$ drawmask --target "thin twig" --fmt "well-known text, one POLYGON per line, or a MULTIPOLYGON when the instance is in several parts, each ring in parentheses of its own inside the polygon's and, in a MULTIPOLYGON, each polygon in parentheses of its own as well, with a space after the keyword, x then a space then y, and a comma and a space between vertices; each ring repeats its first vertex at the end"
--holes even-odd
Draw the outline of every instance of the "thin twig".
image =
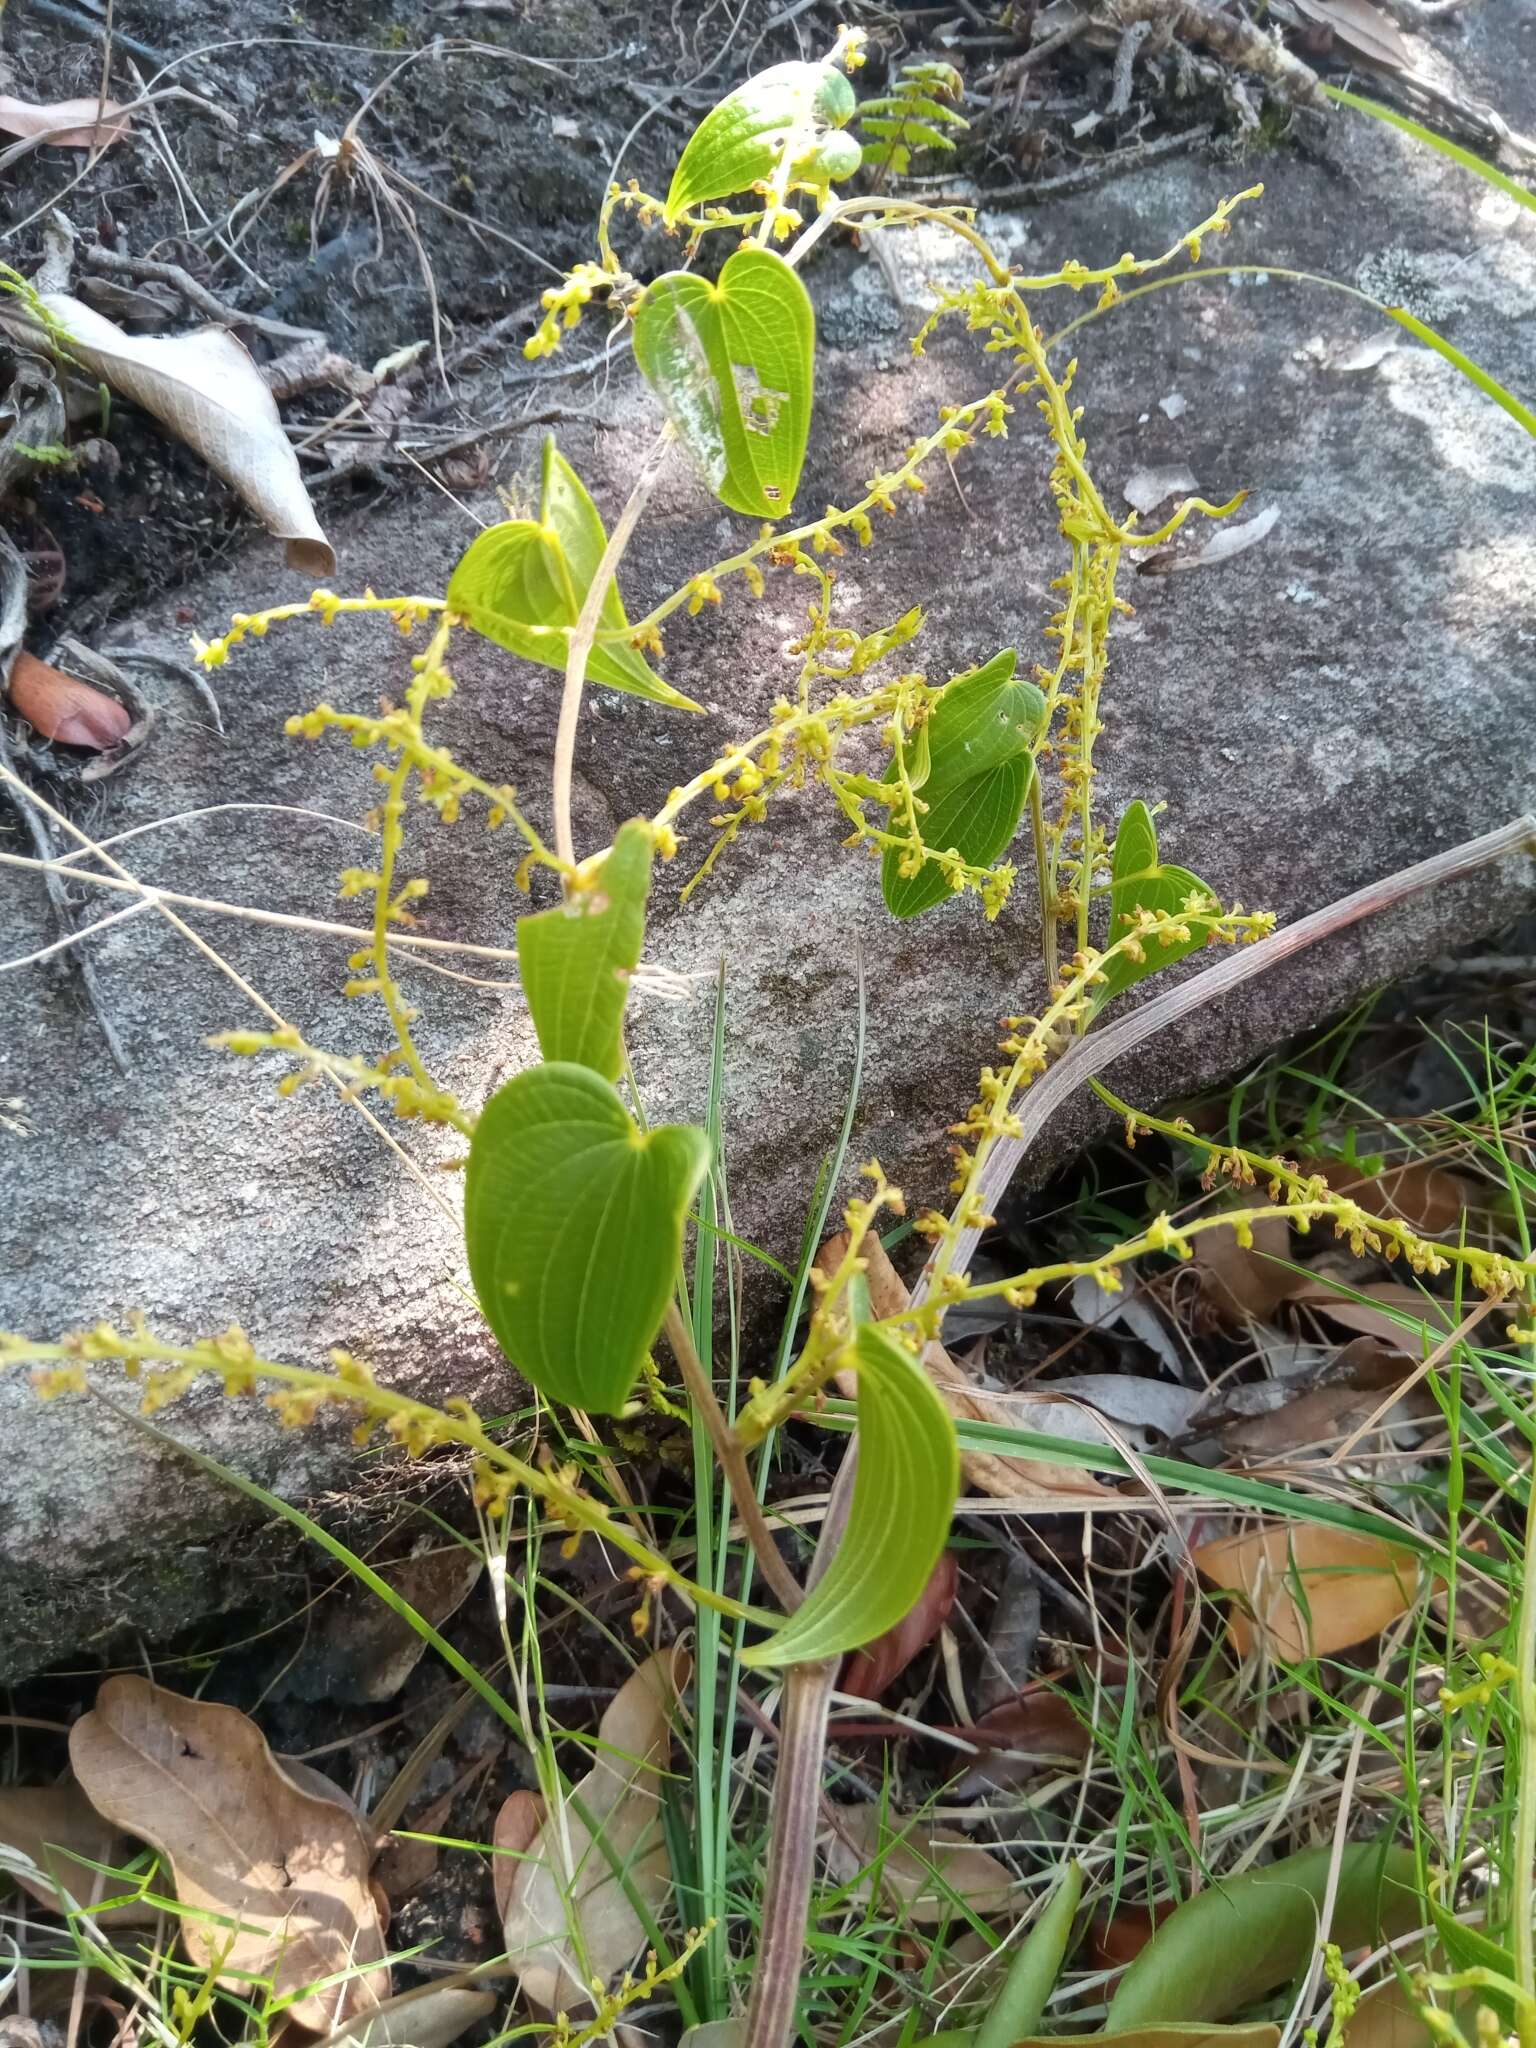
POLYGON ((130 276, 136 280, 161 282, 175 288, 192 307, 224 327, 245 326, 279 340, 313 341, 327 338, 321 330, 295 326, 274 318, 229 307, 197 281, 181 266, 154 258, 133 256, 96 243, 80 249, 81 260, 91 267, 130 276))

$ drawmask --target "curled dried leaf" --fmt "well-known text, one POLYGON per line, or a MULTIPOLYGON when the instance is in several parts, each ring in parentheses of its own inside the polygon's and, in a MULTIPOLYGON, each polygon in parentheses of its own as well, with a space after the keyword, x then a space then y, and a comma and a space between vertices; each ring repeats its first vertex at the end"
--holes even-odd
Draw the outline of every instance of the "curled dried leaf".
POLYGON ((105 148, 119 141, 129 132, 130 118, 120 104, 94 96, 74 98, 44 105, 24 101, 9 95, 0 95, 0 132, 57 147, 105 148))
POLYGON ((589 1994, 594 1977, 605 1982, 630 1964, 648 1937, 637 1903, 652 1918, 662 1909, 670 1884, 670 1867, 661 1824, 660 1784, 669 1760, 672 1722, 692 1665, 684 1652, 672 1648, 647 1658, 622 1687, 599 1722, 597 1756, 562 1815, 548 1815, 524 1862, 515 1863, 504 1925, 508 1956, 527 1998, 551 2012, 589 1994))
POLYGON ((70 1732, 70 1759, 88 1799, 107 1819, 156 1847, 170 1862, 182 1906, 181 1939, 195 1962, 244 1989, 253 1979, 269 1981, 298 2024, 323 2032, 377 2007, 390 1994, 383 1928, 369 1880, 373 1841, 342 1795, 327 1797, 301 1786, 277 1763, 256 1725, 236 1709, 185 1698, 130 1675, 104 1682, 93 1707, 70 1732))
POLYGON ((116 698, 44 662, 22 648, 15 657, 9 684, 10 703, 44 740, 104 753, 124 743, 132 728, 132 715, 116 698))

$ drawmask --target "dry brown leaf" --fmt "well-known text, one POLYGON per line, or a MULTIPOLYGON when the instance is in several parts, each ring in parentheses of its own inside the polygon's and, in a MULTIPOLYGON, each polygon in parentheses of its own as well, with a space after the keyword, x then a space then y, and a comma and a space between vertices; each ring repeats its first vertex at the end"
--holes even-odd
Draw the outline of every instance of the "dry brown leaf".
POLYGON ((132 729, 132 715, 116 698, 56 669, 23 649, 15 655, 8 692, 12 705, 44 740, 104 752, 122 744, 132 729))
POLYGON ((495 2009, 496 1994, 464 1987, 428 1985, 400 1994, 336 2031, 314 2048, 446 2048, 472 2025, 495 2009))
POLYGON ((676 1648, 654 1653, 631 1675, 600 1719, 596 1758, 563 1815, 549 1814, 526 1860, 515 1864, 504 1925, 508 1956, 526 1996, 551 2012, 589 1994, 593 1976, 605 1982, 632 1962, 648 1937, 628 1893, 635 1892, 653 1915, 662 1909, 670 1884, 670 1868, 661 1824, 660 1779, 669 1759, 672 1719, 692 1665, 686 1653, 676 1648), (615 1863, 624 1871, 628 1889, 615 1872, 615 1863), (600 1847, 590 1828, 601 1832, 600 1847))
POLYGON ((933 1925, 957 1917, 957 1898, 981 1917, 1005 1911, 1018 1893, 1019 1880, 1005 1864, 961 1834, 886 1814, 874 1805, 840 1808, 828 1853, 829 1866, 839 1882, 854 1882, 854 1897, 866 1901, 874 1891, 875 1873, 859 1877, 879 1857, 879 1891, 901 1910, 903 1918, 914 1925, 933 1925))
POLYGON ((1401 1352, 1412 1351, 1416 1356, 1419 1346, 1414 1332, 1397 1319, 1400 1314, 1427 1325, 1433 1337, 1448 1334, 1452 1327, 1443 1305, 1410 1283, 1386 1281, 1368 1282, 1358 1285, 1334 1282, 1322 1276, 1299 1281, 1290 1296, 1291 1301, 1317 1310, 1343 1327, 1381 1339, 1401 1352))
POLYGON ((492 1841, 495 1852, 492 1861, 492 1875, 498 1918, 505 1922, 520 1861, 532 1849, 545 1819, 546 1807, 541 1795, 527 1790, 518 1790, 509 1795, 498 1812, 493 1826, 492 1841))
POLYGON ((76 1775, 97 1810, 168 1857, 182 1904, 181 1936, 194 1961, 231 1983, 270 1978, 278 1994, 295 1994, 342 1971, 357 1971, 343 1982, 296 1998, 290 2012, 297 2023, 320 2032, 376 2007, 389 1993, 383 1929, 368 1879, 373 1845, 337 1787, 330 1798, 302 1788, 278 1765, 256 1725, 234 1708, 187 1699, 130 1675, 104 1682, 93 1709, 74 1726, 68 1746, 76 1775))
POLYGON ((1263 1218, 1252 1227, 1253 1247, 1242 1246, 1231 1228, 1203 1231, 1194 1240, 1194 1266, 1207 1297, 1224 1320, 1241 1322, 1246 1316, 1265 1321, 1299 1282, 1297 1276, 1272 1262, 1290 1256, 1290 1224, 1281 1216, 1263 1218))
POLYGON ((1062 1694, 1046 1689, 1037 1689, 999 1704, 971 1725, 958 1727, 951 1731, 984 1751, 948 1789, 951 1797, 963 1801, 1008 1788, 1042 1772, 1080 1761, 1094 1747, 1091 1733, 1062 1694))
MULTIPOLYGON (((27 1857, 45 1875, 37 1879, 18 1871, 15 1879, 36 1901, 51 1910, 62 1911, 60 1888, 79 1904, 88 1902, 97 1879, 93 1864, 121 1869, 138 1853, 137 1846, 99 1814, 73 1776, 47 1787, 0 1786, 0 1843, 27 1857)), ((122 1906, 93 1916, 107 1926, 146 1924, 157 1918, 157 1909, 146 1904, 122 1906)), ((121 1889, 108 1879, 106 1896, 121 1889)))
POLYGON ((1095 1914, 1084 1939, 1084 1959, 1091 1969, 1111 1971, 1125 1968, 1144 1948, 1160 1922, 1175 1909, 1176 1901, 1165 1901, 1154 1907, 1123 1901, 1112 1910, 1102 1909, 1095 1914))
POLYGON ((373 1872, 393 1907, 399 1907, 415 1895, 436 1872, 440 1852, 435 1842, 413 1839, 417 1835, 441 1834, 460 1788, 457 1783, 406 1822, 406 1834, 391 1833, 380 1852, 373 1872))
POLYGON ((1372 1215, 1401 1221, 1420 1234, 1438 1238, 1455 1234, 1467 1209, 1477 1204, 1481 1191, 1476 1181, 1425 1160, 1410 1160, 1373 1175, 1352 1173, 1338 1161, 1312 1159, 1301 1162, 1299 1172, 1323 1177, 1334 1191, 1349 1198, 1372 1215))
POLYGON ((853 1697, 877 1701, 922 1650, 932 1643, 946 1623, 954 1604, 958 1582, 958 1562, 953 1551, 943 1551, 921 1596, 906 1616, 892 1628, 849 1656, 839 1680, 839 1690, 853 1697))
POLYGON ((57 147, 107 147, 121 140, 129 132, 130 120, 119 103, 99 100, 96 96, 69 99, 47 105, 38 105, 0 94, 0 132, 57 147))
POLYGON ((1340 42, 1370 62, 1390 71, 1410 71, 1415 69, 1413 51, 1393 22, 1369 0, 1292 0, 1298 11, 1307 19, 1330 30, 1340 42))
MULTIPOLYGON (((995 1498, 1017 1499, 1040 1511, 1063 1511, 1076 1500, 1109 1498, 1111 1491, 1089 1473, 1066 1466, 981 1452, 962 1452, 962 1471, 967 1487, 995 1498)), ((1016 1404, 1010 1397, 993 1395, 975 1386, 965 1368, 935 1341, 926 1346, 922 1361, 950 1411, 957 1418, 1018 1427, 1016 1404)), ((899 1314, 909 1301, 909 1294, 876 1235, 868 1233, 861 1248, 871 1306, 876 1319, 899 1314)), ((823 1271, 835 1270, 847 1248, 846 1231, 829 1239, 817 1254, 816 1265, 823 1271)), ((840 1375, 838 1388, 849 1399, 857 1393, 853 1375, 840 1375)))
MULTIPOLYGON (((147 410, 240 494, 268 531, 285 541, 289 565, 326 578, 335 571, 335 556, 319 525, 294 452, 283 429, 276 403, 249 353, 226 328, 209 327, 178 336, 132 335, 69 294, 42 292, 39 302, 66 332, 72 363, 147 410)), ((0 310, 0 325, 35 343, 38 326, 13 304, 0 310)))
MULTIPOLYGON (((305 1645, 275 1690, 274 1697, 365 1704, 389 1700, 398 1693, 426 1650, 426 1639, 419 1629, 355 1579, 327 1600, 305 1645)), ((457 1611, 477 1585, 484 1568, 484 1558, 463 1544, 451 1542, 427 1547, 418 1554, 380 1567, 380 1576, 425 1620, 439 1629, 457 1611)))
MULTIPOLYGON (((1239 1392, 1274 1394, 1280 1397, 1268 1410, 1236 1415, 1219 1423, 1219 1437, 1225 1452, 1257 1460, 1294 1458, 1308 1447, 1326 1447, 1340 1443, 1381 1409, 1383 1395, 1404 1379, 1410 1365, 1402 1352, 1372 1336, 1358 1336, 1344 1346, 1327 1370, 1327 1381, 1288 1396, 1285 1382, 1272 1382, 1239 1392)), ((1378 1429, 1393 1429, 1440 1412, 1432 1396, 1422 1388, 1382 1413, 1378 1429)))
POLYGON ((1420 1563, 1410 1552, 1377 1538, 1313 1523, 1284 1523, 1257 1527, 1201 1545, 1191 1553, 1197 1569, 1213 1584, 1241 1595, 1244 1605, 1233 1602, 1226 1609, 1229 1636, 1240 1656, 1260 1644, 1272 1658, 1291 1661, 1330 1654, 1371 1638, 1408 1609, 1420 1589, 1420 1563))

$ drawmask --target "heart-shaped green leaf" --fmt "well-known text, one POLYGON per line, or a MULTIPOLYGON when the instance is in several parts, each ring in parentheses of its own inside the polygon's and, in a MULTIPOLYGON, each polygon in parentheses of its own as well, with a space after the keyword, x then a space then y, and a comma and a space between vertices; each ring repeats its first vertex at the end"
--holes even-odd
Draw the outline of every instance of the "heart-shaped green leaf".
MULTIPOLYGON (((746 80, 707 114, 686 145, 670 185, 665 210, 668 226, 691 208, 745 191, 774 173, 787 148, 793 149, 796 160, 814 158, 828 131, 842 129, 855 111, 855 95, 845 75, 830 64, 793 61, 777 65, 746 80)), ((830 177, 848 176, 860 161, 856 150, 836 156, 824 171, 830 177)))
POLYGON ((764 1642, 743 1653, 743 1662, 757 1669, 832 1658, 872 1640, 905 1617, 924 1590, 947 1539, 959 1480, 959 1454, 953 1420, 919 1360, 877 1327, 861 1327, 853 1340, 858 1369, 858 1464, 846 1530, 826 1573, 794 1615, 764 1642))
POLYGON ((788 512, 801 474, 811 418, 815 332, 814 312, 802 282, 781 256, 756 245, 737 250, 724 264, 717 284, 685 272, 668 273, 650 286, 634 320, 636 361, 660 398, 673 427, 712 491, 733 510, 774 521, 788 512))
MULTIPOLYGON (((606 546, 606 532, 596 507, 574 470, 559 453, 552 436, 545 441, 539 520, 509 519, 485 530, 470 544, 453 571, 446 594, 448 606, 478 632, 521 657, 564 673, 569 629, 574 626, 606 546)), ((618 642, 593 646, 587 668, 591 680, 680 709, 698 711, 702 708, 659 678, 635 649, 618 642)), ((600 613, 601 628, 624 629, 628 623, 616 580, 611 580, 600 613)))
POLYGON ((545 1061, 571 1061, 616 1081, 622 1066, 621 1025, 631 975, 641 956, 653 845, 650 827, 644 820, 624 824, 601 868, 552 908, 517 920, 518 956, 523 986, 545 1061))
POLYGON ((669 1126, 641 1133, 610 1083, 586 1067, 562 1062, 535 1067, 513 1078, 485 1106, 472 1137, 465 1187, 466 1242, 471 1279, 483 1312, 508 1358, 547 1398, 601 1413, 620 1413, 660 1326, 676 1273, 687 1208, 708 1167, 708 1135, 692 1126, 669 1126))
MULTIPOLYGON (((1160 864, 1154 822, 1146 804, 1138 800, 1128 805, 1120 820, 1113 851, 1109 941, 1122 937, 1128 929, 1127 921, 1138 909, 1181 913, 1192 894, 1214 901, 1214 893, 1197 877, 1182 867, 1160 864)), ((1095 1012, 1127 988, 1204 945, 1206 934, 1204 926, 1192 928, 1189 939, 1164 944, 1154 937, 1146 943, 1142 961, 1123 954, 1108 962, 1103 971, 1105 979, 1096 989, 1095 1012)))
MULTIPOLYGON (((1011 843, 1027 800, 1034 771, 1032 750, 1044 711, 1044 699, 1035 684, 1015 677, 1016 652, 1006 648, 978 669, 953 679, 942 693, 918 740, 926 736, 927 772, 919 787, 927 810, 918 817, 924 843, 938 851, 954 850, 972 867, 989 867, 1011 843)), ((882 889, 887 906, 897 918, 910 918, 946 899, 951 892, 943 870, 929 861, 912 877, 900 875, 902 854, 891 849, 882 860, 882 889)), ((884 779, 894 780, 894 763, 884 779)))

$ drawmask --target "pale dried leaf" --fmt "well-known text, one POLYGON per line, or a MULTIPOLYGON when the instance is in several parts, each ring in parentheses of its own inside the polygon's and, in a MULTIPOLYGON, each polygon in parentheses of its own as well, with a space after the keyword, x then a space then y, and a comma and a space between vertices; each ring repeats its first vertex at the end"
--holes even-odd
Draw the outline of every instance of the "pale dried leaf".
POLYGON ((532 1849, 538 1837, 546 1815, 545 1801, 536 1792, 519 1789, 508 1796, 497 1813, 492 1832, 492 1876, 498 1919, 505 1922, 510 1907, 514 1886, 521 1861, 532 1849))
POLYGON ((1219 523, 1204 544, 1192 553, 1162 552, 1149 557, 1142 566, 1142 574, 1165 575, 1181 571, 1212 567, 1233 559, 1265 539, 1279 520, 1279 508, 1272 505, 1241 524, 1226 521, 1219 523))
POLYGON ((629 1892, 636 1893, 653 1916, 661 1910, 670 1886, 670 1869, 661 1822, 660 1785, 670 1754, 671 1722, 691 1665, 685 1653, 674 1649, 655 1653, 632 1674, 600 1720, 596 1759, 563 1815, 548 1815, 528 1860, 514 1866, 510 1901, 504 1922, 508 1956, 528 1999, 552 2012, 587 1994, 594 1976, 605 1983, 630 1964, 648 1939, 629 1892), (588 1822, 601 1831, 600 1847, 588 1822), (623 1869, 629 1890, 613 1868, 623 1869))
POLYGON ((315 2048, 444 2048, 496 2008, 496 1994, 464 1987, 429 1985, 398 1995, 334 2033, 315 2048))
POLYGON ((1110 1329, 1121 1326, 1145 1344, 1173 1378, 1184 1379, 1187 1365, 1172 1332, 1147 1296, 1138 1290, 1109 1291, 1090 1275, 1080 1275, 1073 1281, 1070 1292, 1073 1311, 1085 1325, 1110 1329))
POLYGON ((1240 1656, 1260 1645, 1271 1658, 1290 1661, 1328 1655, 1372 1638, 1406 1611, 1416 1597, 1420 1586, 1420 1564, 1410 1552, 1377 1538, 1323 1525, 1297 1522, 1261 1526, 1204 1544, 1192 1551, 1194 1565, 1210 1583, 1243 1596, 1226 1607, 1228 1632, 1240 1656))
POLYGON ((1331 363, 1330 367, 1339 373, 1358 373, 1375 369, 1402 345, 1399 333, 1394 329, 1368 336, 1347 346, 1331 363))
POLYGON ((1290 1255, 1290 1225, 1284 1217, 1261 1218, 1252 1228, 1252 1247, 1242 1246, 1231 1228, 1202 1231, 1194 1240, 1194 1266, 1205 1294, 1223 1320, 1238 1322, 1250 1317, 1266 1320, 1299 1283, 1298 1276, 1273 1262, 1290 1255))
POLYGON ((34 104, 6 95, 0 95, 0 132, 57 147, 107 147, 119 141, 129 132, 130 119, 120 104, 109 100, 103 102, 95 96, 74 98, 45 105, 34 104))
POLYGON ((374 2008, 390 1994, 383 1930, 369 1882, 372 1842, 342 1800, 301 1789, 278 1765, 256 1725, 234 1708, 182 1698, 131 1675, 104 1682, 94 1707, 70 1732, 70 1755, 77 1777, 97 1810, 168 1857, 183 1906, 180 1934, 196 1964, 219 1968, 222 1982, 270 1979, 279 1995, 299 1994, 290 2010, 296 2022, 319 2032, 374 2008), (305 1989, 349 1969, 358 1973, 320 1992, 305 1989))
POLYGON ((702 2022, 685 2030, 680 2039, 679 2048, 741 2048, 745 2040, 745 2017, 702 2022))
MULTIPOLYGON (((319 525, 294 452, 283 429, 275 401, 249 353, 227 329, 212 326, 178 336, 132 335, 69 294, 44 292, 40 302, 66 332, 73 364, 147 410, 239 493, 269 532, 285 541, 289 565, 323 577, 335 572, 335 556, 319 525)), ((38 329, 14 303, 0 310, 0 324, 36 344, 38 329)))
POLYGON ((960 1834, 887 1813, 883 1829, 880 1808, 868 1805, 839 1809, 828 1852, 829 1867, 841 1883, 854 1882, 853 1897, 867 1901, 876 1886, 876 1874, 868 1868, 879 1857, 878 1882, 880 1893, 913 1925, 934 1925, 957 1917, 959 1899, 980 1917, 1005 1912, 1017 1896, 1019 1880, 999 1859, 960 1834))
MULTIPOLYGON (((974 1491, 1021 1502, 1042 1511, 1058 1510, 1069 1501, 1107 1497, 1112 1491, 1088 1473, 1065 1466, 989 1453, 962 1451, 962 1472, 966 1485, 974 1491)), ((935 1341, 924 1348, 923 1363, 953 1417, 1019 1427, 1010 1398, 981 1390, 965 1367, 935 1341)), ((877 1319, 896 1315, 907 1306, 909 1294, 875 1233, 868 1232, 861 1247, 872 1310, 877 1319)), ((847 1246, 847 1233, 839 1233, 824 1244, 815 1261, 820 1270, 831 1271, 840 1263, 847 1246)), ((839 1390, 850 1399, 857 1393, 853 1374, 839 1376, 839 1390)))
POLYGON ((1158 468, 1142 467, 1135 470, 1127 478, 1122 490, 1125 500, 1138 512, 1148 516, 1170 499, 1197 492, 1199 487, 1195 475, 1184 466, 1158 468))
MULTIPOLYGON (((61 1890, 80 1905, 90 1899, 96 1880, 95 1864, 121 1870, 138 1854, 138 1847, 100 1815, 73 1776, 47 1787, 0 1786, 0 1843, 19 1852, 39 1868, 38 1879, 18 1871, 17 1880, 34 1899, 50 1910, 62 1911, 61 1890)), ((126 1905, 95 1916, 105 1925, 147 1924, 157 1918, 157 1909, 147 1905, 126 1905)), ((108 1896, 122 1888, 107 1879, 108 1896)))

